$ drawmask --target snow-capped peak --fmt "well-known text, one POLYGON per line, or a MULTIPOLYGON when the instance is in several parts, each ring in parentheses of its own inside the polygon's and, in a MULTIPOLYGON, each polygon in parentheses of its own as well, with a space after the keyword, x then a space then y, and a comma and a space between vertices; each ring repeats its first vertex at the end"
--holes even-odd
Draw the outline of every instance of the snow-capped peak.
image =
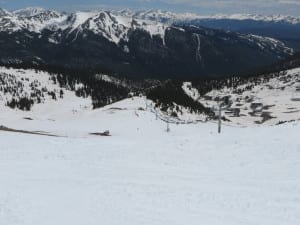
POLYGON ((97 15, 97 12, 78 12, 71 14, 68 20, 70 21, 72 25, 71 25, 73 29, 75 29, 77 28, 86 22, 91 18, 92 18, 97 15))
POLYGON ((85 30, 89 30, 101 35, 114 43, 118 43, 122 39, 126 39, 129 29, 143 29, 147 31, 152 35, 159 35, 163 38, 166 27, 163 23, 152 20, 147 16, 136 18, 130 10, 114 11, 106 11, 102 10, 98 11, 81 11, 69 14, 65 14, 37 7, 15 10, 14 12, 10 13, 4 10, 0 10, 0 30, 3 31, 13 32, 21 30, 27 30, 38 33, 45 29, 49 29, 53 31, 58 30, 67 30, 68 32, 72 32, 76 30, 76 37, 81 32, 85 30))
POLYGON ((3 16, 7 16, 11 14, 10 12, 4 9, 0 8, 0 16, 2 17, 3 16))
POLYGON ((130 15, 137 19, 145 19, 155 21, 153 20, 168 23, 184 21, 188 21, 198 19, 221 19, 244 20, 253 20, 257 21, 276 22, 284 22, 294 24, 300 24, 300 17, 295 17, 293 16, 276 14, 270 15, 248 14, 243 14, 239 13, 233 14, 221 14, 205 15, 201 15, 193 13, 185 12, 187 13, 178 13, 167 11, 157 9, 153 9, 138 11, 133 11, 127 9, 121 10, 116 12, 122 15, 130 15))
POLYGON ((23 9, 13 11, 14 14, 21 17, 30 17, 35 16, 44 12, 49 11, 45 9, 40 7, 28 7, 23 9))
POLYGON ((249 14, 230 14, 232 15, 224 14, 217 14, 215 15, 205 16, 201 16, 197 19, 223 19, 242 20, 253 20, 257 21, 276 22, 285 22, 293 24, 299 24, 300 22, 300 17, 296 17, 283 15, 278 14, 278 15, 269 15, 249 14))
POLYGON ((39 33, 45 29, 49 29, 53 31, 58 30, 66 30, 70 32, 76 31, 76 35, 85 30, 89 30, 106 38, 114 43, 118 43, 122 39, 126 39, 129 29, 143 29, 147 31, 152 35, 158 35, 164 40, 165 29, 175 22, 186 21, 190 21, 196 19, 240 19, 238 20, 248 19, 270 21, 286 21, 293 24, 300 23, 300 18, 279 15, 275 16, 265 16, 245 14, 223 15, 205 16, 189 13, 177 13, 160 10, 155 10, 133 11, 129 9, 126 9, 118 11, 103 11, 105 10, 84 12, 82 11, 70 14, 66 14, 44 9, 39 7, 32 7, 9 12, 0 8, 0 31, 5 31, 12 32, 22 30, 39 33))
POLYGON ((11 12, 1 9, 0 12, 0 31, 4 31, 13 32, 21 30, 27 30, 33 32, 39 33, 40 32, 47 27, 57 23, 66 18, 66 15, 60 13, 55 11, 47 10, 40 8, 28 8, 24 9, 18 10, 11 12))
POLYGON ((166 27, 164 24, 144 19, 136 19, 132 16, 129 16, 130 12, 128 11, 119 12, 105 11, 92 11, 90 12, 77 12, 70 15, 68 19, 69 23, 70 32, 77 30, 77 31, 88 30, 92 31, 97 34, 101 34, 109 40, 115 43, 119 43, 120 39, 126 39, 128 33, 130 29, 137 29, 135 28, 143 29, 147 31, 152 35, 159 35, 163 38, 165 31, 166 27))
POLYGON ((176 13, 159 9, 152 9, 136 11, 133 11, 129 9, 125 9, 123 10, 117 11, 114 13, 124 16, 130 16, 136 19, 140 19, 154 21, 165 23, 169 24, 179 20, 190 20, 200 17, 196 14, 190 13, 176 13))
POLYGON ((128 8, 124 8, 124 9, 119 10, 115 11, 117 10, 112 11, 113 13, 117 15, 121 15, 127 17, 132 17, 135 13, 134 11, 128 8))

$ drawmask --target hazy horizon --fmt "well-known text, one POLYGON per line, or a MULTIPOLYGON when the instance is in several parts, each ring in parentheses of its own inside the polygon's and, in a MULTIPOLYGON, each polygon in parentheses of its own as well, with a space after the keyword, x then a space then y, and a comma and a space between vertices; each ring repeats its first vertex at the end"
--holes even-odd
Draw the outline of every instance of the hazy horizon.
POLYGON ((248 14, 259 14, 264 15, 277 14, 297 16, 300 16, 300 1, 294 0, 253 0, 248 2, 235 0, 213 0, 209 1, 195 0, 133 0, 126 1, 116 0, 109 1, 107 0, 101 1, 89 0, 85 1, 79 0, 66 0, 60 1, 56 0, 50 1, 37 0, 21 1, 23 2, 14 1, 0 0, 0 7, 9 10, 15 10, 30 7, 41 7, 43 8, 69 12, 80 10, 116 9, 121 9, 128 8, 134 10, 157 9, 176 12, 188 12, 206 15, 213 14, 233 14, 237 13, 248 14))

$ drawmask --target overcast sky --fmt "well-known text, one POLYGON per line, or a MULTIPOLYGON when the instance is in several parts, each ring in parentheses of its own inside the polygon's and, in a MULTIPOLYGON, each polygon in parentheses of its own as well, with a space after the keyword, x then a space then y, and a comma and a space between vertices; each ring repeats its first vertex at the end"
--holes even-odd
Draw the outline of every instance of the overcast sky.
POLYGON ((60 0, 0 0, 0 7, 11 10, 12 9, 17 9, 32 6, 38 6, 46 8, 66 11, 98 9, 103 8, 113 8, 117 9, 122 8, 145 9, 151 8, 156 9, 160 8, 165 10, 194 12, 202 14, 226 13, 224 14, 238 13, 272 14, 296 15, 300 17, 300 0, 126 0, 60 0))

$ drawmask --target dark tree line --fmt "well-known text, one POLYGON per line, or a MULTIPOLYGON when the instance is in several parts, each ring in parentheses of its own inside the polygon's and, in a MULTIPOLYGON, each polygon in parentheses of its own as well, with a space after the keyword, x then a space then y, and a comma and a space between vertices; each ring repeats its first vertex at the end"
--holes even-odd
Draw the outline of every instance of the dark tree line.
POLYGON ((246 90, 251 90, 255 86, 264 83, 268 82, 270 79, 278 77, 286 74, 286 70, 295 68, 300 66, 300 53, 295 53, 294 55, 287 58, 279 62, 268 67, 259 69, 255 71, 251 71, 247 74, 239 75, 235 75, 216 78, 210 79, 192 79, 193 86, 196 87, 201 95, 204 95, 212 90, 217 89, 221 89, 226 87, 235 89, 239 86, 247 84, 244 90, 235 90, 238 92, 242 92, 246 90))
POLYGON ((7 106, 9 106, 9 107, 14 109, 17 108, 24 111, 30 111, 31 107, 34 105, 34 101, 32 99, 25 97, 21 97, 23 98, 17 99, 13 98, 13 99, 7 102, 7 106))
MULTIPOLYGON (((130 89, 126 87, 102 80, 96 78, 95 75, 100 72, 89 68, 79 70, 75 69, 43 64, 39 65, 30 63, 22 63, 20 64, 10 64, 4 66, 8 66, 19 69, 35 69, 36 72, 41 71, 45 71, 49 73, 54 84, 58 84, 62 87, 75 92, 78 97, 87 97, 91 96, 94 109, 96 108, 104 106, 128 97, 130 89)), ((58 97, 53 93, 47 93, 53 98, 51 99, 55 99, 58 97)), ((102 72, 111 75, 106 71, 102 72)), ((60 97, 64 94, 60 93, 60 97)), ((14 103, 10 104, 14 106, 14 103)))
MULTIPOLYGON (((87 97, 91 96, 94 108, 101 107, 126 98, 130 92, 135 94, 146 93, 147 97, 155 102, 157 106, 165 110, 170 107, 174 107, 174 103, 187 108, 193 112, 203 112, 208 114, 212 113, 202 105, 185 94, 181 87, 183 80, 170 80, 162 81, 150 79, 132 79, 125 77, 118 77, 104 69, 102 70, 90 68, 79 69, 43 64, 37 64, 25 62, 13 64, 2 64, 2 66, 10 66, 14 68, 27 69, 34 69, 40 71, 46 71, 52 76, 51 78, 54 83, 58 83, 61 87, 75 92, 78 97, 87 97), (118 79, 119 83, 109 82, 97 78, 96 74, 106 74, 114 77, 118 79)), ((193 86, 197 88, 199 92, 202 96, 214 89, 221 89, 225 87, 233 89, 236 94, 241 93, 246 90, 250 90, 255 86, 267 82, 272 78, 284 75, 284 72, 279 72, 284 70, 300 66, 300 54, 296 54, 286 60, 279 63, 270 68, 264 69, 250 74, 246 76, 234 76, 221 78, 207 79, 196 79, 192 80, 193 86), (246 84, 243 89, 237 87, 246 84)), ((9 103, 12 106, 26 108, 30 105, 30 98, 28 98, 29 102, 23 99, 21 105, 16 100, 9 103)), ((48 93, 55 100, 58 96, 48 93)), ((41 98, 40 93, 36 92, 37 97, 41 98)), ((59 93, 59 97, 63 97, 63 93, 59 93)))
POLYGON ((168 80, 161 85, 160 85, 151 89, 147 92, 147 98, 150 99, 156 103, 156 107, 159 107, 161 110, 166 111, 170 108, 171 109, 175 108, 176 111, 180 111, 179 105, 180 106, 182 106, 186 108, 191 112, 200 113, 204 113, 208 115, 212 115, 212 113, 209 109, 205 107, 200 103, 194 100, 189 96, 186 94, 182 88, 182 82, 179 82, 168 80), (174 107, 174 102, 178 106, 174 107))
POLYGON ((272 72, 264 74, 259 74, 251 76, 245 77, 234 76, 226 78, 199 80, 200 79, 192 81, 193 86, 197 89, 202 96, 213 90, 217 90, 225 88, 231 88, 233 89, 233 93, 240 94, 246 91, 252 90, 255 86, 265 83, 267 83, 270 79, 278 77, 283 75, 287 75, 285 71, 281 71, 279 72, 272 72), (246 85, 243 89, 237 88, 242 85, 246 85))

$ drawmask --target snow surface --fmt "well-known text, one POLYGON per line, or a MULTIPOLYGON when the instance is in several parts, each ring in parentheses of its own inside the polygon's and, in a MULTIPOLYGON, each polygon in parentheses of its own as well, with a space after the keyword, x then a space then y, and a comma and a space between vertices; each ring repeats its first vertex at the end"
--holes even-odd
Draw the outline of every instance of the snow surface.
POLYGON ((223 127, 223 134, 216 134, 216 125, 211 123, 182 125, 171 125, 171 132, 166 133, 166 123, 155 119, 155 114, 137 109, 145 106, 144 98, 134 98, 125 100, 97 110, 60 113, 61 107, 52 107, 46 112, 33 111, 31 115, 35 120, 25 120, 17 113, 11 112, 7 114, 1 110, 1 123, 6 126, 28 130, 41 130, 65 136, 57 138, 5 132, 0 131, 0 224, 17 225, 80 225, 84 224, 95 225, 139 225, 143 224, 156 225, 172 224, 177 225, 189 224, 224 225, 294 225, 300 223, 300 163, 299 122, 273 127, 249 128, 223 127), (110 129, 112 137, 90 136, 89 132, 97 132, 110 129))

